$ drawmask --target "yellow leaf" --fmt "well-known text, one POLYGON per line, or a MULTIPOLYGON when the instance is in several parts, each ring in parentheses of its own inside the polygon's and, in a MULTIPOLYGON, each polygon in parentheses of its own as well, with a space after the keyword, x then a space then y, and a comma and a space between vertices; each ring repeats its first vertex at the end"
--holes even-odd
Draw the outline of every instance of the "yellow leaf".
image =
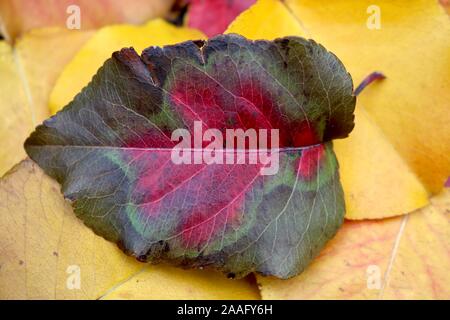
POLYGON ((125 6, 122 1, 112 0, 98 0, 94 1, 88 0, 2 0, 0 3, 0 29, 8 40, 14 40, 16 36, 36 28, 49 27, 57 27, 61 28, 76 27, 74 19, 79 18, 79 26, 81 30, 87 30, 100 27, 107 24, 116 23, 142 23, 149 19, 157 17, 164 16, 170 9, 175 0, 128 0, 125 6), (78 6, 79 10, 79 16, 77 10, 74 5, 78 6))
POLYGON ((94 36, 81 48, 73 59, 66 67, 57 81, 50 96, 49 108, 53 114, 69 103, 82 88, 88 84, 92 77, 108 58, 110 58, 112 53, 124 47, 133 47, 139 52, 150 46, 159 46, 172 44, 188 40, 195 39, 206 38, 203 34, 193 29, 183 28, 176 27, 162 20, 157 19, 149 22, 143 26, 121 25, 105 27, 96 32, 94 36))
POLYGON ((49 116, 49 112, 47 107, 49 95, 59 75, 62 71, 64 67, 74 56, 80 48, 93 34, 93 32, 89 32, 71 31, 66 29, 52 28, 34 30, 26 34, 16 42, 15 47, 22 68, 24 73, 24 85, 29 92, 31 101, 35 115, 37 124, 41 122, 49 116))
POLYGON ((186 270, 166 265, 160 266, 150 266, 113 291, 104 295, 101 299, 160 299, 164 300, 179 299, 201 299, 216 300, 231 299, 235 300, 242 299, 260 299, 258 287, 244 280, 232 280, 228 279, 218 272, 201 270, 186 270))
POLYGON ((263 299, 449 299, 450 267, 450 189, 445 189, 443 193, 432 200, 431 205, 416 212, 400 217, 376 221, 346 221, 343 227, 315 261, 301 275, 285 281, 270 278, 258 277, 263 299))
POLYGON ((90 36, 91 32, 80 32, 54 28, 50 29, 35 30, 25 35, 17 41, 16 45, 13 49, 5 41, 0 42, 0 110, 2 114, 0 121, 0 139, 2 146, 0 153, 0 176, 4 174, 12 165, 25 158, 23 143, 26 138, 33 130, 35 126, 49 116, 47 104, 50 91, 57 77, 67 62, 72 58, 76 51, 90 36))
POLYGON ((1 114, 0 121, 0 139, 2 143, 0 150, 0 176, 5 172, 13 165, 25 157, 25 152, 22 146, 24 140, 33 128, 33 124, 31 110, 24 87, 22 85, 21 75, 15 61, 15 55, 13 50, 5 41, 0 41, 0 110, 1 114))
POLYGON ((0 299, 92 299, 104 297, 109 299, 120 298, 165 298, 169 299, 182 298, 200 298, 229 299, 233 298, 258 299, 257 288, 246 280, 230 280, 212 271, 186 271, 166 266, 149 266, 127 256, 113 244, 96 235, 75 216, 69 203, 64 200, 60 192, 58 183, 45 175, 37 165, 30 160, 25 160, 8 172, 0 182, 0 245, 2 252, 0 259, 0 299))
POLYGON ((294 19, 286 6, 281 1, 265 0, 259 0, 256 4, 252 6, 247 10, 242 13, 229 26, 225 33, 238 33, 250 39, 273 39, 289 35, 305 36, 302 26, 294 19))
POLYGON ((383 82, 366 89, 358 99, 357 109, 366 111, 359 114, 355 130, 348 141, 337 142, 337 154, 343 168, 343 180, 348 210, 347 217, 352 219, 377 218, 402 214, 426 205, 427 192, 439 192, 450 170, 449 108, 450 94, 450 58, 448 40, 450 36, 450 26, 448 18, 436 2, 421 0, 412 2, 400 1, 378 1, 376 5, 380 8, 381 29, 369 29, 367 22, 373 15, 373 1, 334 1, 260 0, 257 4, 239 16, 227 31, 250 35, 254 38, 271 38, 284 35, 299 35, 300 27, 308 37, 313 38, 339 56, 357 83, 374 70, 382 71, 388 77, 383 82), (266 32, 261 26, 268 21, 275 21, 270 27, 277 29, 279 25, 284 25, 287 19, 297 23, 298 27, 278 33, 266 32), (374 150, 377 146, 382 147, 386 154, 382 164, 371 166, 374 158, 382 159, 381 150, 374 150), (274 11, 262 10, 267 7, 285 5, 285 10, 274 11), (372 123, 379 129, 378 133, 372 128, 362 128, 368 123, 372 123), (251 27, 262 32, 251 32, 251 27), (365 136, 375 140, 365 140, 365 136))
POLYGON ((341 183, 345 191, 346 215, 347 219, 377 218, 388 217, 394 214, 411 212, 418 208, 425 206, 428 202, 428 195, 425 189, 417 177, 406 164, 380 129, 363 108, 358 107, 355 111, 355 128, 348 138, 334 141, 335 152, 339 157, 341 183), (371 150, 370 156, 366 155, 368 142, 371 150))

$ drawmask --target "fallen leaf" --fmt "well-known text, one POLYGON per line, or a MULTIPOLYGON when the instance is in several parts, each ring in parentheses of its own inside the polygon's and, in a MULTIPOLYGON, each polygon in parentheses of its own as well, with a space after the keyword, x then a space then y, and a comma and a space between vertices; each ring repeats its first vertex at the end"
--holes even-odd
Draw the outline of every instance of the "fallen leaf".
POLYGON ((48 105, 48 96, 59 73, 80 47, 90 36, 90 32, 80 32, 61 29, 44 29, 33 31, 25 35, 16 42, 14 49, 4 41, 0 42, 1 53, 0 64, 0 109, 2 113, 0 120, 0 139, 1 143, 0 154, 0 176, 26 156, 23 147, 23 142, 33 130, 35 126, 49 116, 48 105))
POLYGON ((450 299, 450 272, 450 198, 450 189, 445 189, 440 195, 432 198, 429 206, 404 216, 376 221, 346 221, 336 236, 304 273, 294 278, 283 281, 271 278, 258 277, 263 299, 433 299, 450 299))
POLYGON ((245 11, 232 22, 225 32, 226 33, 238 33, 250 39, 258 40, 259 39, 273 39, 289 35, 307 37, 300 23, 295 19, 294 19, 289 11, 282 1, 268 0, 259 0, 257 3, 245 11))
POLYGON ((159 46, 172 44, 193 39, 201 39, 205 37, 202 33, 193 29, 176 27, 163 20, 158 19, 147 22, 144 26, 121 25, 104 27, 96 32, 77 53, 75 57, 67 64, 57 81, 51 93, 49 103, 49 108, 53 114, 69 103, 82 88, 88 84, 91 79, 106 60, 111 56, 112 52, 119 50, 125 47, 133 47, 139 52, 150 46, 159 46))
POLYGON ((35 125, 48 117, 50 113, 48 109, 49 97, 51 91, 58 77, 68 62, 72 60, 75 55, 85 42, 92 37, 93 32, 89 31, 76 31, 57 28, 45 28, 33 30, 17 39, 14 49, 17 54, 17 62, 23 72, 23 85, 29 93, 29 99, 30 99, 35 119, 35 125))
POLYGON ((260 299, 259 290, 250 280, 232 280, 228 279, 221 274, 210 270, 185 270, 167 265, 153 266, 150 265, 142 271, 118 287, 102 296, 101 299, 111 300, 120 299, 131 299, 136 300, 145 299, 168 300, 190 300, 194 299, 211 300, 253 300, 260 299))
POLYGON ((88 86, 64 109, 38 127, 25 144, 27 152, 47 173, 61 183, 64 196, 73 201, 75 213, 98 234, 118 244, 125 252, 145 261, 169 260, 187 267, 212 266, 239 277, 254 271, 286 278, 300 273, 328 239, 334 235, 343 218, 343 197, 336 163, 330 140, 347 136, 353 127, 353 110, 355 103, 351 78, 337 58, 323 47, 302 38, 283 38, 274 42, 262 41, 253 42, 236 35, 215 37, 207 42, 191 41, 172 46, 147 48, 140 57, 133 49, 122 49, 107 60, 88 86), (268 130, 277 128, 277 145, 270 131, 272 148, 282 148, 272 163, 250 162, 249 150, 245 156, 245 164, 225 163, 224 157, 246 147, 235 146, 233 137, 227 137, 230 129, 268 130), (194 136, 194 148, 211 147, 197 143, 198 133, 197 125, 204 129, 213 128, 226 138, 215 148, 217 157, 210 163, 192 161, 176 163, 172 152, 179 143, 170 138, 171 133, 182 128, 189 134, 188 143, 194 136), (264 171, 273 165, 275 170, 267 176, 264 171))
POLYGON ((199 29, 209 37, 211 37, 223 33, 231 22, 242 12, 256 2, 256 0, 229 0, 225 1, 221 0, 188 0, 187 26, 199 29))
POLYGON ((95 1, 85 0, 36 0, 32 1, 24 0, 2 0, 0 3, 0 25, 1 31, 8 41, 12 41, 18 36, 36 28, 51 27, 67 28, 67 23, 71 27, 71 22, 78 12, 74 6, 79 7, 80 27, 81 30, 85 30, 94 29, 108 24, 119 23, 126 23, 137 24, 142 23, 150 19, 164 16, 170 9, 174 0, 130 0, 123 6, 123 1, 115 0, 99 0, 95 1))
POLYGON ((2 143, 0 150, 0 176, 5 172, 13 165, 25 157, 25 152, 21 146, 23 141, 29 134, 34 126, 31 107, 22 83, 21 75, 16 64, 14 52, 10 45, 4 41, 0 41, 0 111, 2 115, 0 118, 0 139, 2 143), (10 95, 13 91, 14 95, 10 95))
POLYGON ((360 104, 355 108, 355 128, 347 140, 336 140, 334 146, 340 165, 340 174, 345 196, 346 210, 346 218, 355 220, 381 218, 411 212, 426 205, 428 201, 428 194, 420 181, 379 127, 360 104), (367 153, 370 146, 370 154, 367 153))
POLYGON ((450 143, 448 130, 449 116, 448 109, 450 78, 450 59, 448 41, 450 34, 449 20, 437 3, 422 1, 405 4, 401 2, 377 1, 381 11, 381 30, 367 28, 368 9, 373 3, 369 1, 350 2, 344 1, 291 1, 261 0, 243 13, 232 23, 227 32, 239 33, 251 38, 271 38, 292 34, 301 34, 313 38, 340 56, 354 78, 360 81, 368 74, 375 70, 381 70, 388 78, 369 88, 358 98, 356 127, 349 139, 336 142, 336 151, 343 172, 342 179, 348 209, 347 217, 352 219, 377 218, 399 215, 426 205, 428 192, 437 193, 442 187, 450 169, 450 143), (373 161, 372 156, 381 160, 382 154, 378 146, 387 154, 385 163, 368 168, 373 161), (382 188, 378 182, 385 186, 395 180, 395 186, 382 188), (372 124, 378 128, 363 128, 363 124, 372 124), (297 24, 296 28, 286 28, 286 23, 297 24), (374 140, 368 141, 363 137, 369 134, 374 140), (272 22, 268 33, 267 21, 272 22), (390 159, 398 165, 389 164, 390 159))
POLYGON ((63 198, 59 191, 58 183, 44 174, 42 170, 29 159, 19 164, 0 180, 0 271, 0 299, 71 299, 124 298, 209 299, 258 299, 258 293, 254 286, 246 280, 229 280, 218 274, 210 271, 185 271, 166 266, 152 266, 141 263, 125 255, 113 244, 96 235, 75 216, 71 207, 63 198), (80 281, 77 288, 77 275, 80 281), (132 288, 140 291, 131 292, 132 288))

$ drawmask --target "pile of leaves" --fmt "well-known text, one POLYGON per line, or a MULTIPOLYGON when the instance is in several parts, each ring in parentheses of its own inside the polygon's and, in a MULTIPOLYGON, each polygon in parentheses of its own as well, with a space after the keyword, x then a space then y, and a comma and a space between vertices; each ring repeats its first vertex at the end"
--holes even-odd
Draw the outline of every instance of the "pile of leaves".
MULTIPOLYGON (((176 26, 162 19, 171 7, 168 1, 134 1, 126 13, 113 1, 101 1, 108 15, 89 2, 79 0, 86 23, 81 30, 67 30, 60 14, 42 14, 37 0, 35 14, 8 20, 12 12, 19 14, 25 1, 3 1, 0 7, 4 40, 0 42, 0 140, 2 144, 0 160, 0 208, 0 298, 131 298, 188 299, 421 298, 450 298, 450 192, 442 187, 450 173, 449 108, 450 95, 449 52, 450 21, 441 5, 420 0, 405 2, 379 1, 381 29, 367 28, 369 1, 330 1, 262 0, 236 7, 228 0, 234 20, 226 27, 204 22, 202 17, 207 14, 222 16, 227 25, 226 6, 215 13, 205 2, 191 0, 182 26, 176 26), (207 98, 223 110, 232 97, 239 106, 222 124, 237 123, 236 127, 264 127, 250 107, 261 106, 263 113, 275 115, 264 123, 280 125, 281 146, 295 149, 280 156, 280 172, 270 179, 257 177, 255 165, 228 172, 216 165, 195 179, 190 177, 204 168, 193 167, 181 174, 172 166, 156 171, 167 155, 142 152, 147 148, 171 147, 149 127, 149 119, 161 131, 187 126, 196 113, 205 124, 218 122, 216 114, 201 113, 207 98), (256 272, 288 279, 284 280, 260 275, 231 280, 215 270, 185 270, 162 264, 144 264, 126 255, 113 243, 141 260, 167 260, 192 267, 217 266, 232 278, 256 272), (381 70, 388 78, 367 88, 354 104, 350 75, 357 84, 373 70, 381 70), (197 192, 190 211, 174 212, 169 202, 152 205, 168 189, 173 195, 172 202, 197 192), (304 98, 318 114, 301 115, 295 103, 304 98), (26 142, 26 151, 39 165, 27 158, 23 144, 35 127, 68 104, 64 110, 42 124, 26 142), (169 189, 187 177, 196 187, 169 189), (170 232, 182 229, 179 237, 160 242, 170 232), (342 197, 346 199, 345 221, 331 242, 344 214, 342 197), (147 203, 145 215, 136 208, 135 203, 147 203), (192 114, 182 113, 181 104, 194 108, 192 114), (237 204, 246 206, 246 216, 239 216, 237 204), (81 288, 69 284, 78 273, 81 288), (132 110, 135 117, 119 112, 125 107, 132 110), (207 37, 223 32, 229 34, 206 41, 207 37), (300 72, 309 79, 296 83, 300 72), (347 139, 334 140, 334 153, 330 140, 348 135, 347 139), (247 67, 233 70, 233 62, 247 67), (224 200, 229 209, 221 211, 224 200)), ((65 11, 68 1, 58 1, 55 12, 65 11)))

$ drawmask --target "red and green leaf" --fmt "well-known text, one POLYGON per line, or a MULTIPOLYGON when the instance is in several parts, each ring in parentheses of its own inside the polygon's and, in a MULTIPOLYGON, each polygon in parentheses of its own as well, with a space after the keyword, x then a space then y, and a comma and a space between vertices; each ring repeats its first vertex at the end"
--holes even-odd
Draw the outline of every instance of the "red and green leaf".
MULTIPOLYGON (((40 125, 25 143, 26 152, 51 176, 60 181, 65 198, 71 199, 76 215, 99 235, 117 243, 127 253, 143 261, 157 262, 163 260, 187 267, 213 266, 227 273, 240 277, 252 272, 287 278, 300 273, 342 224, 344 213, 344 200, 331 139, 346 137, 354 126, 353 117, 355 102, 351 77, 337 58, 312 40, 290 37, 269 41, 250 41, 238 35, 222 35, 207 41, 190 41, 162 48, 150 47, 139 56, 133 49, 123 49, 108 59, 88 86, 60 112, 40 125), (262 164, 174 164, 171 160, 171 151, 176 143, 170 139, 173 129, 184 128, 193 132, 194 121, 202 121, 204 128, 215 128, 224 133, 226 129, 278 129, 280 137, 279 170, 275 175, 261 175, 262 164)), ((243 152, 224 148, 222 152, 243 152)))

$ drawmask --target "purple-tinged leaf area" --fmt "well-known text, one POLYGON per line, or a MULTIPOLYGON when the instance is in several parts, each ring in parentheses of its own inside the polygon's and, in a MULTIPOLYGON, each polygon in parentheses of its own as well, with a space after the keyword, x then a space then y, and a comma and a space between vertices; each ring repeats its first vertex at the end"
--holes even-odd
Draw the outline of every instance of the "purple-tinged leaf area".
MULTIPOLYGON (((133 49, 124 49, 114 53, 84 89, 60 112, 40 125, 25 143, 27 154, 60 183, 65 197, 71 200, 76 215, 98 234, 116 243, 128 254, 149 262, 166 261, 186 267, 212 266, 228 274, 241 277, 251 272, 288 278, 300 273, 342 224, 345 209, 337 162, 332 147, 331 139, 346 137, 352 129, 355 102, 351 77, 337 58, 312 40, 290 37, 269 41, 250 41, 238 35, 222 35, 207 41, 190 41, 171 46, 147 48, 140 57, 133 49), (175 164, 171 156, 174 146, 179 142, 171 140, 172 131, 182 128, 193 134, 196 121, 201 121, 203 129, 216 129, 226 137, 226 129, 279 129, 279 148, 266 151, 278 155, 278 169, 274 175, 263 175, 261 170, 271 165, 260 162, 175 164)), ((229 148, 225 138, 222 149, 216 151, 216 155, 243 154, 246 160, 257 150, 229 148)), ((192 149, 192 159, 202 150, 192 149)))

